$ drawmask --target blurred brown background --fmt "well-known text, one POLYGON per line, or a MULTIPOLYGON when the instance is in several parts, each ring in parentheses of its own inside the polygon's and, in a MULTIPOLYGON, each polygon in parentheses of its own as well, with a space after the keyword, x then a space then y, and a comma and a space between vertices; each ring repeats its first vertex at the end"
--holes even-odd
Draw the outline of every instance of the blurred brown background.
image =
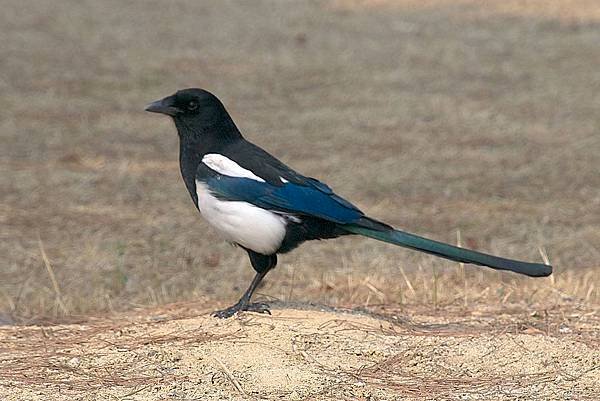
MULTIPOLYGON (((132 308, 138 306, 193 299, 215 304, 234 301, 253 275, 245 254, 222 242, 197 214, 179 176, 176 132, 168 119, 142 112, 146 103, 185 87, 204 87, 221 98, 245 136, 303 173, 323 180, 371 215, 404 229, 454 243, 459 230, 464 245, 510 257, 539 261, 545 249, 559 277, 568 272, 583 272, 572 292, 591 301, 599 299, 600 215, 600 7, 597 1, 311 1, 301 2, 259 1, 4 1, 0 15, 0 192, 0 320, 18 322, 132 308)), ((269 276, 260 292, 275 299, 347 304, 386 302, 431 302, 433 297, 418 298, 419 288, 429 295, 431 277, 449 277, 459 271, 452 263, 369 240, 349 238, 309 244, 282 258, 278 269, 269 276)), ((525 283, 513 276, 469 267, 466 273, 480 284, 525 283)), ((452 301, 455 293, 449 283, 434 299, 452 301)), ((511 300, 494 285, 488 296, 511 300)))

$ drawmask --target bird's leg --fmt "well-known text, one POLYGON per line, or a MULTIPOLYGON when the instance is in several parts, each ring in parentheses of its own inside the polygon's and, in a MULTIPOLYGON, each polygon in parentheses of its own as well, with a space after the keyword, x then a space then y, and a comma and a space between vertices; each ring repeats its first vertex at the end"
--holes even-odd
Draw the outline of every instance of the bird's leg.
POLYGON ((251 250, 246 249, 253 267, 257 273, 246 291, 236 304, 226 309, 214 312, 213 316, 221 318, 226 318, 230 317, 239 311, 251 311, 259 313, 270 313, 268 304, 262 303, 249 303, 253 293, 264 277, 268 272, 276 266, 277 262, 277 254, 268 255, 260 254, 251 250))
POLYGON ((213 316, 220 318, 229 318, 239 311, 250 311, 260 313, 270 313, 268 305, 264 303, 250 303, 251 296, 261 281, 270 269, 268 269, 256 274, 250 285, 238 302, 232 306, 225 309, 213 312, 213 316))

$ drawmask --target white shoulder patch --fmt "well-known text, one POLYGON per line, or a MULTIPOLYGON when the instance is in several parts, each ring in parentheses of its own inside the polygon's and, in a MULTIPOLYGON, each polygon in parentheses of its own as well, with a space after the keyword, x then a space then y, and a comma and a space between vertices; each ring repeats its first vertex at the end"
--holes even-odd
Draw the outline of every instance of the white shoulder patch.
POLYGON ((289 182, 289 181, 282 177, 279 177, 282 183, 284 183, 284 184, 289 182))
POLYGON ((207 154, 203 157, 202 162, 211 169, 221 174, 233 177, 246 178, 252 179, 261 182, 265 182, 265 180, 255 174, 251 171, 242 167, 234 161, 223 155, 214 153, 212 154, 207 154))

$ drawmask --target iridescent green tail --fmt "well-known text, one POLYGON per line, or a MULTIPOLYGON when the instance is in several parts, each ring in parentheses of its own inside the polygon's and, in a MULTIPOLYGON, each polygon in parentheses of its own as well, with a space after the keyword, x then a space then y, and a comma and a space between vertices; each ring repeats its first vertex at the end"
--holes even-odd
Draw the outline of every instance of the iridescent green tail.
POLYGON ((550 275, 552 272, 552 267, 544 264, 518 261, 499 257, 475 251, 450 245, 394 229, 386 229, 370 228, 362 226, 349 224, 351 225, 342 225, 343 229, 351 233, 361 235, 408 248, 428 253, 444 258, 459 262, 480 265, 502 270, 506 270, 534 277, 541 277, 550 275))

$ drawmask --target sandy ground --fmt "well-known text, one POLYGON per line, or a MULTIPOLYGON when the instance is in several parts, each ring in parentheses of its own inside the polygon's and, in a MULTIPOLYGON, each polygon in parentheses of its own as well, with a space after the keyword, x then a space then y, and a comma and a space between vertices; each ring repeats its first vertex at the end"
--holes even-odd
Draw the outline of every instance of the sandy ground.
MULTIPOLYGON (((600 260, 600 68, 600 2, 593 0, 506 1, 440 0, 199 1, 95 0, 3 1, 0 16, 0 306, 0 321, 30 324, 32 320, 117 311, 209 297, 213 302, 232 302, 248 284, 253 274, 244 251, 232 249, 197 213, 179 175, 177 135, 171 121, 142 111, 147 103, 185 87, 202 86, 219 95, 245 136, 300 172, 319 179, 373 217, 402 229, 454 244, 460 232, 464 246, 517 259, 541 261, 540 247, 556 268, 556 288, 600 304, 600 274, 569 285, 564 274, 597 268, 600 260), (57 285, 53 285, 46 265, 52 266, 57 285)), ((442 275, 456 271, 452 263, 374 241, 353 237, 307 244, 279 259, 278 269, 267 275, 263 292, 274 298, 317 302, 330 305, 380 303, 430 302, 434 268, 442 275), (411 272, 421 268, 424 273, 413 279, 411 272), (406 285, 402 269, 413 284, 406 285)), ((522 299, 522 281, 507 289, 509 279, 486 273, 483 281, 512 303, 522 299)), ((439 302, 479 295, 470 282, 466 294, 455 294, 463 287, 447 286, 437 294, 439 302)))
POLYGON ((391 309, 382 309, 386 313, 336 311, 316 309, 273 309, 273 315, 244 314, 228 320, 219 320, 188 306, 172 308, 75 324, 53 326, 5 327, 0 329, 0 397, 3 401, 46 400, 229 400, 256 399, 315 400, 478 399, 593 399, 600 391, 600 357, 597 312, 573 307, 544 311, 506 308, 502 311, 479 308, 476 314, 447 310, 430 314, 404 310, 402 315, 391 309))

